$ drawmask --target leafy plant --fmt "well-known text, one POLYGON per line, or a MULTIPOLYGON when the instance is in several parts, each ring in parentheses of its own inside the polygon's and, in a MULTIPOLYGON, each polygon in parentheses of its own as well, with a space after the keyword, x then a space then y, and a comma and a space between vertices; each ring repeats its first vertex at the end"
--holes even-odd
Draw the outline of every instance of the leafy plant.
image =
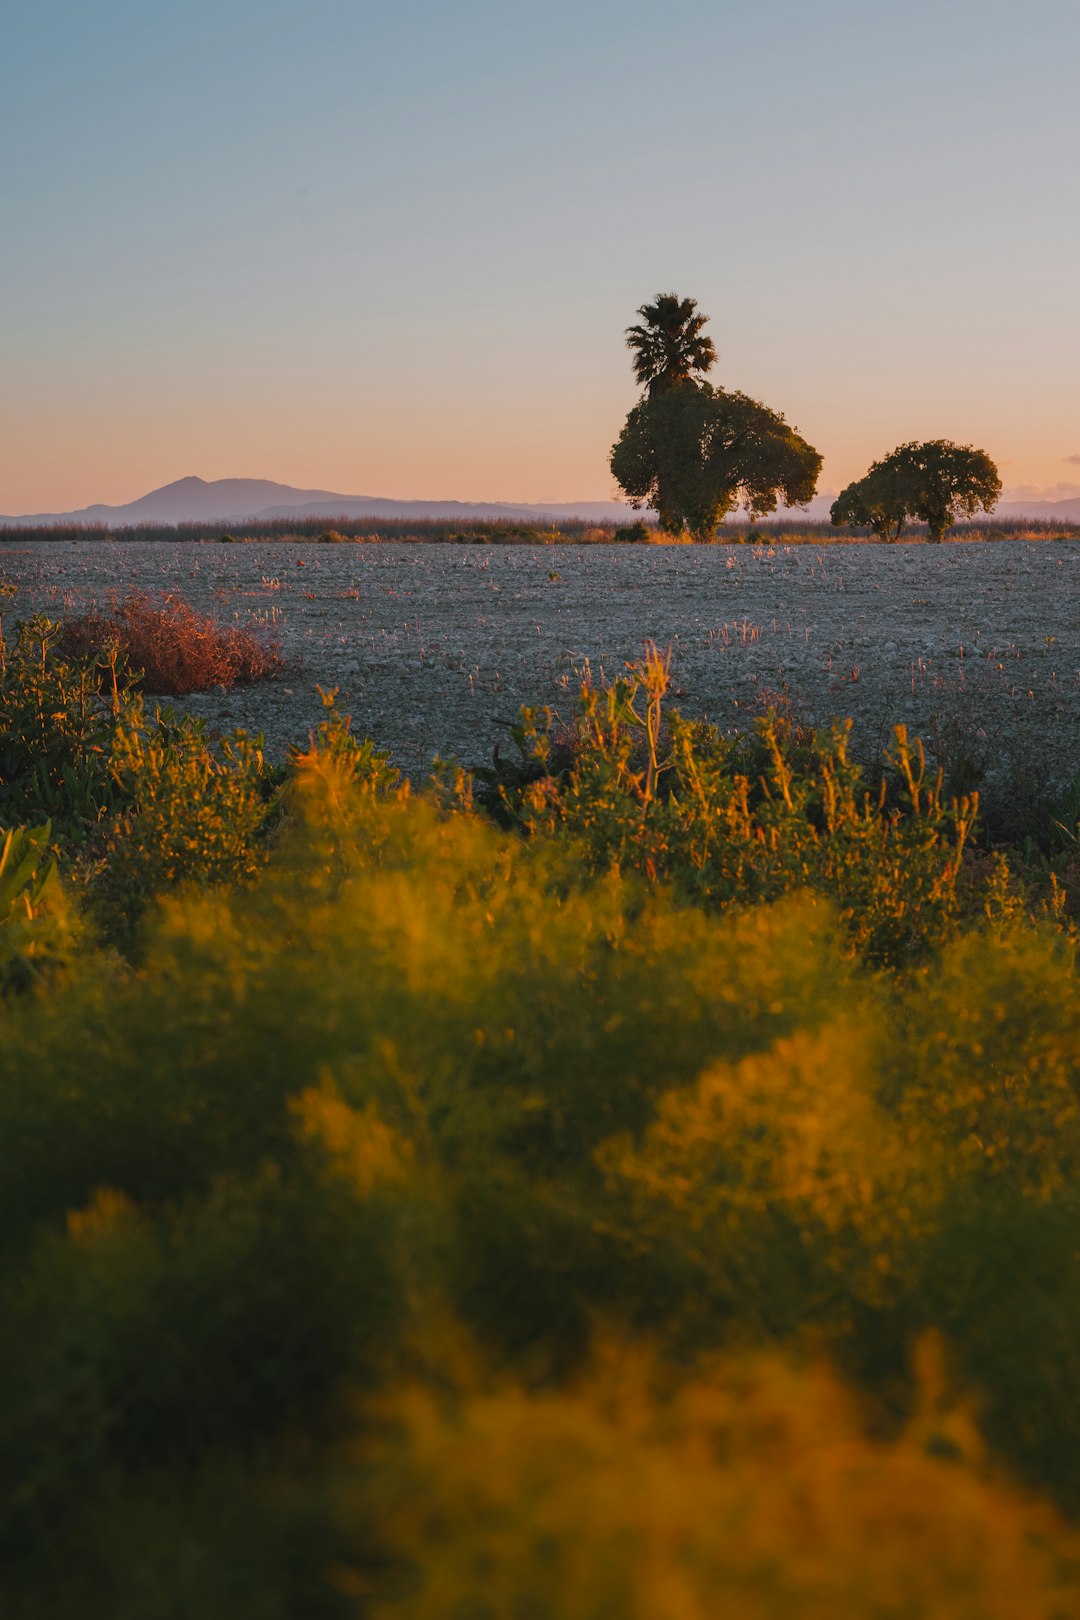
POLYGON ((25 985, 33 979, 40 979, 42 965, 56 959, 64 943, 64 932, 58 906, 58 885, 56 865, 50 850, 51 828, 47 822, 36 828, 0 828, 0 992, 25 985))
POLYGON ((6 644, 0 635, 0 815, 10 823, 50 819, 55 837, 79 841, 107 815, 117 799, 110 769, 110 743, 117 716, 130 699, 131 681, 120 661, 115 643, 103 643, 97 651, 83 658, 63 653, 61 626, 40 614, 18 623, 13 645, 6 644))
POLYGON ((43 967, 57 938, 66 972, 4 1002, 0 1065, 0 1608, 25 1620, 153 1615, 161 1620, 480 1614, 702 1618, 730 1608, 754 1620, 904 1612, 1054 1620, 1080 1599, 1075 1513, 1080 1416, 1080 1022, 1075 931, 1037 907, 1006 860, 966 860, 973 801, 952 801, 901 730, 877 792, 847 759, 845 732, 821 739, 789 709, 734 739, 666 712, 671 660, 654 646, 611 687, 586 688, 571 725, 534 710, 522 716, 520 760, 480 781, 478 815, 463 773, 414 796, 326 692, 324 722, 283 775, 267 767, 257 741, 144 710, 102 663, 64 664, 47 636, 42 660, 26 654, 20 702, 87 690, 104 737, 111 800, 82 860, 109 937, 139 951, 129 966, 84 933, 72 952, 43 825, 0 840, 0 976, 43 967))
POLYGON ((439 1620, 450 1614, 528 1615, 536 1620, 701 1620, 726 1612, 750 1620, 944 1613, 970 1620, 1051 1620, 1067 1611, 1073 1534, 1014 1489, 979 1472, 980 1449, 968 1409, 943 1387, 931 1337, 919 1344, 920 1403, 904 1433, 869 1438, 850 1394, 820 1366, 800 1367, 768 1355, 712 1362, 677 1390, 645 1357, 608 1350, 572 1390, 477 1389, 455 1398, 414 1387, 386 1405, 387 1434, 355 1509, 381 1521, 394 1559, 389 1568, 353 1564, 354 1583, 376 1620, 439 1620))
POLYGON ((674 714, 665 726, 660 709, 669 684, 669 662, 653 646, 625 677, 606 688, 584 687, 572 745, 559 762, 550 716, 528 711, 516 735, 526 766, 524 773, 484 773, 489 801, 493 796, 504 818, 531 835, 565 836, 582 849, 592 871, 637 869, 653 881, 670 881, 684 898, 712 907, 751 903, 806 889, 828 896, 838 907, 856 948, 871 961, 896 964, 919 957, 948 936, 959 912, 962 856, 977 813, 977 795, 946 800, 940 774, 929 776, 921 745, 899 727, 887 763, 895 785, 891 801, 884 777, 876 794, 866 787, 860 767, 848 759, 846 729, 837 729, 828 740, 793 741, 789 725, 771 714, 759 720, 755 739, 728 739, 674 714))
POLYGON ((243 883, 251 880, 266 861, 264 834, 274 814, 273 781, 265 766, 261 739, 240 731, 218 739, 209 739, 201 722, 188 717, 179 723, 159 714, 150 722, 136 702, 118 723, 111 743, 110 768, 121 806, 108 826, 95 893, 99 916, 118 939, 129 940, 148 900, 182 883, 243 883))
POLYGON ((398 787, 401 773, 390 764, 390 754, 378 749, 370 738, 358 739, 352 733, 350 716, 342 713, 336 705, 337 689, 327 690, 317 687, 325 712, 307 747, 292 745, 289 750, 289 764, 292 775, 291 791, 309 804, 316 798, 323 808, 347 809, 357 793, 371 794, 388 792, 398 787))

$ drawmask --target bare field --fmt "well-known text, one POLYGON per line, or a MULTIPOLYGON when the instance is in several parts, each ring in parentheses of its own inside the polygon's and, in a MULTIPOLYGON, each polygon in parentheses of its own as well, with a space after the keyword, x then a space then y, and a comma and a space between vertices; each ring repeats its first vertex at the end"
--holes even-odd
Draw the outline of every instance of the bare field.
POLYGON ((1037 787, 1060 785, 1080 771, 1080 540, 1041 542, 835 547, 549 547, 269 544, 203 545, 156 542, 0 544, 0 574, 17 584, 16 613, 80 611, 114 591, 173 591, 223 621, 265 627, 289 661, 285 675, 268 684, 184 698, 176 706, 205 715, 212 727, 261 729, 272 754, 305 737, 322 712, 315 687, 336 688, 359 733, 373 735, 408 775, 422 780, 435 753, 482 764, 496 743, 510 751, 510 728, 522 703, 547 703, 569 716, 582 677, 614 679, 650 638, 673 650, 674 704, 727 729, 740 725, 774 693, 785 693, 818 723, 851 716, 857 753, 876 756, 899 721, 993 787, 1020 772, 1037 787))

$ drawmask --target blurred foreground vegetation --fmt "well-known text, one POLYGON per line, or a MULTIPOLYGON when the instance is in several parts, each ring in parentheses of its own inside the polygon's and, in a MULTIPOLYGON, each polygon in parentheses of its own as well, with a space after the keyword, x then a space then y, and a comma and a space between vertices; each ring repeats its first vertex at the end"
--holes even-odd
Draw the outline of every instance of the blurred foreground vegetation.
POLYGON ((526 711, 516 760, 471 776, 447 764, 418 796, 328 702, 324 727, 277 772, 245 734, 222 739, 144 707, 115 648, 72 659, 40 618, 9 634, 0 654, 0 1157, 3 1335, 0 1345, 0 1612, 14 1620, 333 1620, 684 1620, 940 1616, 1038 1620, 1080 1613, 1080 1004, 1076 975, 1076 836, 1069 821, 1026 863, 979 846, 976 799, 951 800, 900 731, 879 783, 848 763, 843 733, 817 738, 775 714, 734 742, 666 713, 666 668, 654 651, 610 691, 586 691, 573 727, 526 711))

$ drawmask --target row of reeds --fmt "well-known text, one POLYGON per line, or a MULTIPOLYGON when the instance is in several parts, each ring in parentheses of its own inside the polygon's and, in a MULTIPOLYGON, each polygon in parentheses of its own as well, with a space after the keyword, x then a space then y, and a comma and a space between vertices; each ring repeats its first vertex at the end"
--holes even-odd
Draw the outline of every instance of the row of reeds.
MULTIPOLYGON (((503 520, 349 518, 326 517, 258 519, 223 526, 221 522, 147 523, 113 527, 103 524, 60 523, 43 525, 9 523, 0 527, 0 543, 124 541, 174 543, 223 543, 242 542, 323 543, 499 544, 514 545, 639 543, 665 540, 652 523, 635 516, 632 522, 602 524, 566 519, 553 526, 503 520)), ((835 528, 828 521, 781 515, 755 523, 740 521, 722 525, 716 543, 800 544, 877 543, 868 531, 847 526, 835 528)), ((955 524, 948 537, 953 541, 1002 540, 1046 541, 1080 539, 1080 523, 1020 518, 1012 521, 990 519, 955 524)), ((913 524, 898 543, 920 542, 926 538, 925 526, 913 524)))

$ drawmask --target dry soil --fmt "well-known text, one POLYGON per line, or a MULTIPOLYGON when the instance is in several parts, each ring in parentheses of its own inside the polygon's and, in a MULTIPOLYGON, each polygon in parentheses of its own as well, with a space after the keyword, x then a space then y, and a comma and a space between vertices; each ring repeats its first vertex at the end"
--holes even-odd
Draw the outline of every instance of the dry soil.
POLYGON ((568 716, 582 679, 612 679, 641 654, 647 638, 673 650, 673 704, 732 729, 780 692, 818 723, 851 717, 855 750, 867 759, 881 753, 898 721, 925 737, 930 749, 982 777, 988 790, 1021 777, 1040 791, 1063 785, 1080 771, 1080 541, 1000 542, 813 547, 523 546, 107 543, 0 545, 0 573, 20 585, 15 611, 76 612, 116 591, 174 591, 225 621, 259 625, 279 643, 288 667, 273 683, 188 697, 179 706, 205 715, 212 727, 262 729, 271 754, 306 736, 321 712, 316 686, 336 688, 359 733, 372 735, 413 779, 424 779, 434 754, 485 763, 496 743, 511 751, 510 729, 523 703, 550 704, 568 716))

